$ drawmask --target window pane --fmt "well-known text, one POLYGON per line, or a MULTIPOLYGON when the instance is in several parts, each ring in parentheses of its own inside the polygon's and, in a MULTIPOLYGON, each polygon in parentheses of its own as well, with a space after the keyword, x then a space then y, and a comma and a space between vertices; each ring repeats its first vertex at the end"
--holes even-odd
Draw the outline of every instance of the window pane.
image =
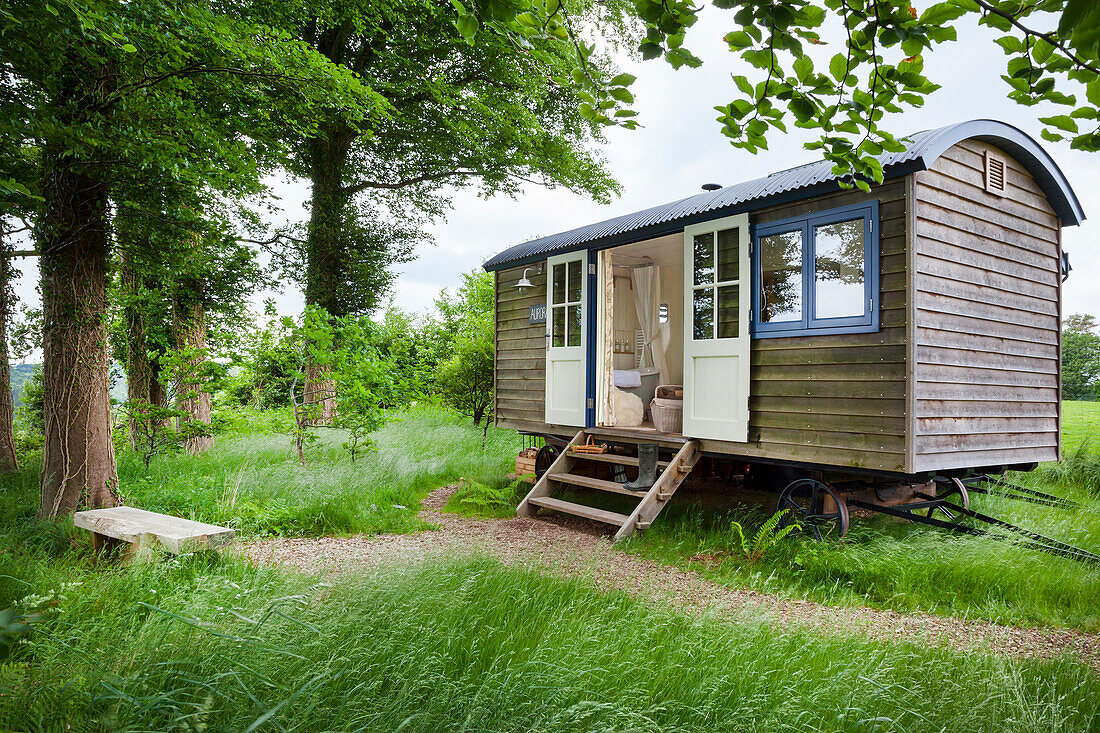
POLYGON ((865 312, 865 254, 864 219, 851 220, 815 227, 815 318, 826 318, 850 316, 862 316, 865 312))
POLYGON ((739 334, 739 285, 718 287, 718 338, 737 338, 739 334))
POLYGON ((575 260, 568 263, 568 302, 579 302, 581 299, 582 286, 581 273, 581 261, 575 260))
POLYGON ((565 345, 565 307, 556 307, 552 309, 552 337, 551 341, 553 347, 561 347, 565 345))
POLYGON ((694 285, 714 283, 714 236, 712 232, 694 236, 694 255, 693 259, 694 273, 694 285))
POLYGON ((739 242, 740 236, 738 228, 734 228, 718 232, 718 275, 717 280, 720 282, 739 280, 739 242))
POLYGON ((554 264, 552 275, 552 292, 553 296, 552 300, 553 304, 565 303, 566 283, 566 269, 564 263, 554 264))
POLYGON ((714 288, 705 288, 693 291, 693 336, 694 340, 712 339, 714 322, 714 288))
POLYGON ((565 306, 568 316, 567 341, 568 346, 579 346, 581 343, 581 320, 582 306, 578 305, 565 306))
POLYGON ((761 308, 760 321, 766 323, 800 321, 802 317, 802 230, 760 237, 761 279, 761 308))

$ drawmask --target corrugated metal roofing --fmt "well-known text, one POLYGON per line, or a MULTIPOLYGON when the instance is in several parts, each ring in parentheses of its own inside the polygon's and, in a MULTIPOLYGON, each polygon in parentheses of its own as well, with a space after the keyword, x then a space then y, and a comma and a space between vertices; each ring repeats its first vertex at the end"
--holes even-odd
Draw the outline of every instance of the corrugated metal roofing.
MULTIPOLYGON (((542 259, 549 255, 584 248, 596 248, 624 244, 674 232, 689 223, 759 208, 783 200, 797 200, 838 187, 839 177, 832 172, 832 163, 823 160, 774 173, 768 176, 730 186, 516 245, 489 259, 483 267, 492 270, 542 259)), ((1045 192, 1064 224, 1078 224, 1085 218, 1080 205, 1057 165, 1035 141, 1015 127, 994 120, 977 120, 915 133, 907 138, 907 149, 878 156, 888 179, 927 168, 947 149, 961 140, 972 138, 985 140, 1005 150, 1025 165, 1045 192)))

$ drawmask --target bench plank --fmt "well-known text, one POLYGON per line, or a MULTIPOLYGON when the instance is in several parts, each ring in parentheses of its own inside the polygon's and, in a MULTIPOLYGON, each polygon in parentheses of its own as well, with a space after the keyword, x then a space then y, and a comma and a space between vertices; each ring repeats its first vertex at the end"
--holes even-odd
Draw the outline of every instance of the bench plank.
POLYGON ((218 548, 235 539, 235 530, 228 528, 124 506, 78 512, 73 515, 74 524, 95 534, 138 545, 147 545, 151 539, 169 552, 178 553, 218 548))

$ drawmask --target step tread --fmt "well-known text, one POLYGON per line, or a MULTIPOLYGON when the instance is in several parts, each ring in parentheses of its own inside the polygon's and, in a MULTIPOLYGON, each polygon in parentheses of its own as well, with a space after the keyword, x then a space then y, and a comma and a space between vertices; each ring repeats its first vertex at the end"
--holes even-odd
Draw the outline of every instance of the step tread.
MULTIPOLYGON (((625 456, 611 453, 599 454, 589 454, 577 453, 570 451, 569 455, 578 460, 584 460, 628 466, 639 466, 639 459, 634 456, 625 456)), ((669 465, 669 461, 658 461, 658 468, 664 468, 669 465)))
POLYGON ((616 526, 622 526, 629 520, 628 516, 621 514, 561 500, 550 497, 530 497, 528 502, 537 506, 555 510, 563 513, 580 516, 616 526))
POLYGON ((620 483, 569 473, 562 473, 558 474, 551 474, 550 478, 561 483, 630 496, 639 498, 645 496, 648 490, 634 491, 626 489, 620 483))

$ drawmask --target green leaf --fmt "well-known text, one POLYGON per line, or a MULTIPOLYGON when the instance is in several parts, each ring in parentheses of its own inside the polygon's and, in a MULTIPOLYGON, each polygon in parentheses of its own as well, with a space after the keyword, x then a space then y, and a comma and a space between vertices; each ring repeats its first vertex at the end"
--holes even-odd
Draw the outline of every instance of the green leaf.
POLYGON ((1067 115, 1055 115, 1057 116, 1043 117, 1039 118, 1039 121, 1065 131, 1076 133, 1079 131, 1077 123, 1073 118, 1067 115))
POLYGON ((794 73, 800 82, 805 81, 813 71, 813 61, 807 56, 801 56, 794 61, 793 66, 794 73))
POLYGON ((634 75, 627 73, 620 73, 611 80, 610 85, 612 86, 627 87, 631 85, 637 79, 634 75))
POLYGON ((462 37, 468 40, 472 40, 477 33, 479 26, 478 20, 475 16, 467 14, 468 15, 461 15, 455 22, 457 29, 462 37))
POLYGON ((838 82, 843 83, 847 73, 847 60, 844 54, 838 53, 831 58, 829 67, 830 73, 838 82))
POLYGON ((924 25, 940 26, 956 19, 967 13, 967 10, 951 2, 942 2, 929 7, 920 15, 919 22, 924 25))

